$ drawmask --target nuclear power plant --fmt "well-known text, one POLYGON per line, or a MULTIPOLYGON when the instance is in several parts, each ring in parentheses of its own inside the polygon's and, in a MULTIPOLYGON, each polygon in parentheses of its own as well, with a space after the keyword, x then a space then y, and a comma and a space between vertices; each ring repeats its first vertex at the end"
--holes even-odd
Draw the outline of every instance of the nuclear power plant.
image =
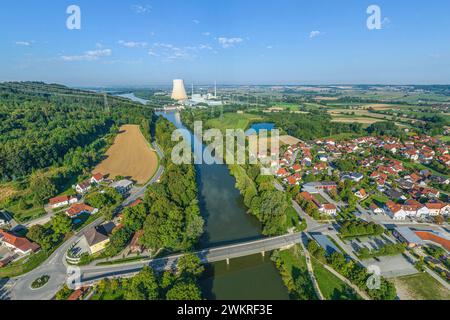
POLYGON ((173 89, 172 96, 171 96, 173 100, 182 101, 188 100, 188 97, 185 89, 184 82, 182 79, 175 79, 177 80, 173 80, 173 89))

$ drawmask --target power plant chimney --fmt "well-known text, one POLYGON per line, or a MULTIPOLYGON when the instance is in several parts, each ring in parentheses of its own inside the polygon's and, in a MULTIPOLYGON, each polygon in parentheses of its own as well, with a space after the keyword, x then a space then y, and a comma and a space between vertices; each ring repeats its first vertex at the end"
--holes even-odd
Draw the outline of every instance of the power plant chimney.
POLYGON ((175 79, 177 80, 173 80, 173 86, 172 99, 175 100, 179 101, 188 100, 188 97, 185 89, 184 82, 182 79, 175 79))

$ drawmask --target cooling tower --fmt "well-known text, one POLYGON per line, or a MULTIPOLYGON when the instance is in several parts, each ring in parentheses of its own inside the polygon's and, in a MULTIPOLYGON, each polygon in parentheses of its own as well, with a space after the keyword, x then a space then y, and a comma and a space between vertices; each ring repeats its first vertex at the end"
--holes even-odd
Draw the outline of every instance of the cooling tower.
POLYGON ((177 80, 173 80, 173 88, 172 99, 179 101, 186 100, 188 99, 188 97, 185 90, 184 81, 180 79, 175 79, 177 80))

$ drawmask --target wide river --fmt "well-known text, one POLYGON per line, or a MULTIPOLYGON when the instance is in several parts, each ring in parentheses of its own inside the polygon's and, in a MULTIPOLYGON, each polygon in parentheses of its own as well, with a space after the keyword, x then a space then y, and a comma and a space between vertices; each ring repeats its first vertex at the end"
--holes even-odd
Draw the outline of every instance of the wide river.
MULTIPOLYGON (((241 195, 235 187, 235 179, 230 174, 226 165, 196 165, 197 171, 197 183, 199 191, 199 199, 201 212, 206 221, 205 232, 199 244, 199 248, 207 248, 227 243, 232 243, 247 240, 261 238, 261 225, 256 218, 248 214, 241 195)), ((232 260, 229 265, 225 262, 211 264, 206 267, 205 275, 200 282, 204 295, 208 299, 253 299, 257 300, 272 299, 289 299, 288 293, 276 268, 268 256, 256 255, 232 260)), ((181 122, 179 113, 158 113, 173 123, 177 128, 186 129, 181 122)), ((191 139, 197 139, 194 135, 189 134, 191 139)), ((132 99, 132 95, 125 96, 132 99)))

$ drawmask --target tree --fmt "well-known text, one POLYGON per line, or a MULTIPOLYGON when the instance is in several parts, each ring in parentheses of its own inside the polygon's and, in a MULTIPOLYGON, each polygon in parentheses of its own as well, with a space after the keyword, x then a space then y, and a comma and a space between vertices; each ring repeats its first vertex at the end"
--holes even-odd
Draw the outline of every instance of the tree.
POLYGON ((44 174, 43 172, 38 171, 31 175, 30 180, 30 189, 33 195, 34 202, 38 204, 42 204, 51 197, 57 192, 57 190, 51 178, 44 174))
POLYGON ((73 290, 69 289, 67 285, 64 285, 62 289, 57 292, 55 298, 57 300, 67 300, 71 294, 72 294, 73 290))
POLYGON ((53 231, 58 235, 64 235, 68 233, 72 230, 72 221, 68 216, 63 213, 57 213, 52 217, 51 222, 53 231))
POLYGON ((204 268, 201 264, 200 258, 197 255, 193 254, 187 254, 179 258, 177 266, 177 276, 185 279, 188 278, 195 278, 199 276, 203 273, 204 269, 204 268))
POLYGON ((118 254, 123 250, 124 250, 130 240, 132 235, 132 231, 125 226, 126 227, 119 228, 118 230, 114 231, 110 238, 110 241, 106 249, 105 253, 109 256, 114 256, 118 254))
POLYGON ((45 250, 46 250, 50 249, 52 245, 52 241, 48 231, 46 228, 41 225, 34 225, 28 230, 27 237, 28 238, 33 241, 37 243, 45 250))
POLYGON ((155 276, 152 270, 148 267, 144 267, 144 269, 137 275, 133 278, 126 288, 125 297, 126 300, 157 300, 159 296, 158 288, 158 284, 156 280, 155 276))
POLYGON ((201 300, 201 292, 199 288, 195 283, 191 282, 188 283, 180 282, 176 284, 167 292, 166 297, 167 300, 201 300))
POLYGON ((148 210, 145 204, 140 204, 138 205, 133 207, 129 207, 124 210, 123 213, 123 221, 124 225, 128 227, 129 229, 133 231, 137 231, 142 229, 146 218, 148 214, 148 210))

